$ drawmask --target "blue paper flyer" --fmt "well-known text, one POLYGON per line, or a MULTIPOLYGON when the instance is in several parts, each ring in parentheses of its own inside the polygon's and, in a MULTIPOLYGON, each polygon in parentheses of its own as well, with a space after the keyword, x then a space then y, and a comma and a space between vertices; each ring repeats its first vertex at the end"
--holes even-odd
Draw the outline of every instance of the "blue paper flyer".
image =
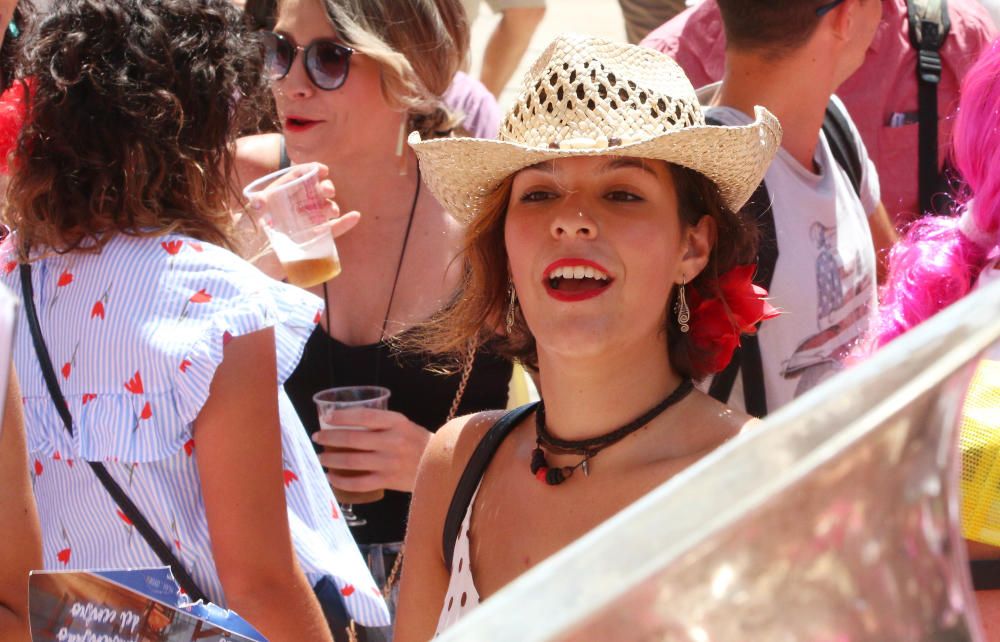
POLYGON ((29 603, 31 634, 34 642, 187 642, 200 641, 267 642, 251 625, 234 613, 211 604, 188 603, 178 588, 169 568, 97 571, 33 571, 29 580, 29 603))

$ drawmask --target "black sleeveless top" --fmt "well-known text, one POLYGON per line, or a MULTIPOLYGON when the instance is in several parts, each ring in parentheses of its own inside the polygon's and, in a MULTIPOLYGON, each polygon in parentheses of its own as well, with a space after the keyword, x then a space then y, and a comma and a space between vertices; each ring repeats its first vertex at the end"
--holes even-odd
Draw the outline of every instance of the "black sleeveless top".
MULTIPOLYGON (((412 421, 431 431, 436 431, 445 422, 459 384, 461 373, 445 377, 424 370, 429 361, 425 356, 408 353, 396 354, 384 343, 353 347, 343 344, 330 336, 318 325, 307 343, 302 360, 284 386, 309 435, 319 429, 316 408, 311 396, 317 391, 334 386, 361 385, 381 385, 390 389, 389 409, 402 413, 412 421)), ((477 352, 471 376, 457 413, 461 415, 491 409, 505 409, 512 364, 484 348, 477 352)), ((368 521, 366 525, 352 528, 352 533, 359 544, 399 542, 404 538, 410 499, 409 493, 386 490, 384 499, 374 503, 353 505, 354 513, 368 521)))

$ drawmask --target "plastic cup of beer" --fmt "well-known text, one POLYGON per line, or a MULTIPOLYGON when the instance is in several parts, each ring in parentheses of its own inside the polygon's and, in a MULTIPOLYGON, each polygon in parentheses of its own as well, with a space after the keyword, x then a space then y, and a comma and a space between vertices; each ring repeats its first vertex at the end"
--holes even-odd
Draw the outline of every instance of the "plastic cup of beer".
MULTIPOLYGON (((327 389, 316 393, 313 398, 317 408, 321 430, 352 430, 359 431, 370 430, 366 427, 347 425, 333 423, 333 417, 329 414, 334 411, 352 408, 372 408, 386 410, 391 391, 386 388, 378 386, 347 386, 327 389)), ((344 504, 361 504, 374 502, 383 498, 384 490, 380 489, 368 492, 351 492, 333 487, 338 501, 344 504)), ((364 471, 342 470, 338 469, 331 471, 346 477, 356 477, 368 474, 364 471)), ((355 452, 351 449, 345 449, 325 447, 329 452, 355 452)))
POLYGON ((277 257, 284 269, 289 282, 300 287, 309 287, 320 284, 337 276, 341 269, 338 253, 330 230, 329 203, 318 195, 319 164, 309 163, 279 170, 253 181, 243 191, 244 196, 262 211, 259 220, 277 257))

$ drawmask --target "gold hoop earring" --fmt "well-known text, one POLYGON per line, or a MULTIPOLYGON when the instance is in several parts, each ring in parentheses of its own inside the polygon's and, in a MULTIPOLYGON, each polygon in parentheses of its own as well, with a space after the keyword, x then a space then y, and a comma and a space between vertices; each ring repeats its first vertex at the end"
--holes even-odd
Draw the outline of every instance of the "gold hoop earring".
POLYGON ((690 319, 690 311, 686 300, 685 289, 686 281, 682 278, 682 282, 678 287, 678 291, 675 306, 675 310, 677 321, 679 328, 682 333, 688 333, 690 329, 689 323, 690 319))

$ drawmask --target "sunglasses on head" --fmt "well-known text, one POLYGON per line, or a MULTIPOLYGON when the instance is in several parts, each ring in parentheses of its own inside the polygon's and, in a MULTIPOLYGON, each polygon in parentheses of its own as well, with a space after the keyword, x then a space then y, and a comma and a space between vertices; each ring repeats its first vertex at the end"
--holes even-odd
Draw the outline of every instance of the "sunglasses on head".
POLYGON ((280 34, 264 30, 261 35, 265 50, 265 72, 271 80, 280 80, 287 76, 298 52, 302 50, 306 72, 311 82, 320 89, 329 91, 339 89, 347 79, 350 66, 350 59, 354 50, 329 38, 317 39, 304 47, 293 44, 288 38, 280 34))

